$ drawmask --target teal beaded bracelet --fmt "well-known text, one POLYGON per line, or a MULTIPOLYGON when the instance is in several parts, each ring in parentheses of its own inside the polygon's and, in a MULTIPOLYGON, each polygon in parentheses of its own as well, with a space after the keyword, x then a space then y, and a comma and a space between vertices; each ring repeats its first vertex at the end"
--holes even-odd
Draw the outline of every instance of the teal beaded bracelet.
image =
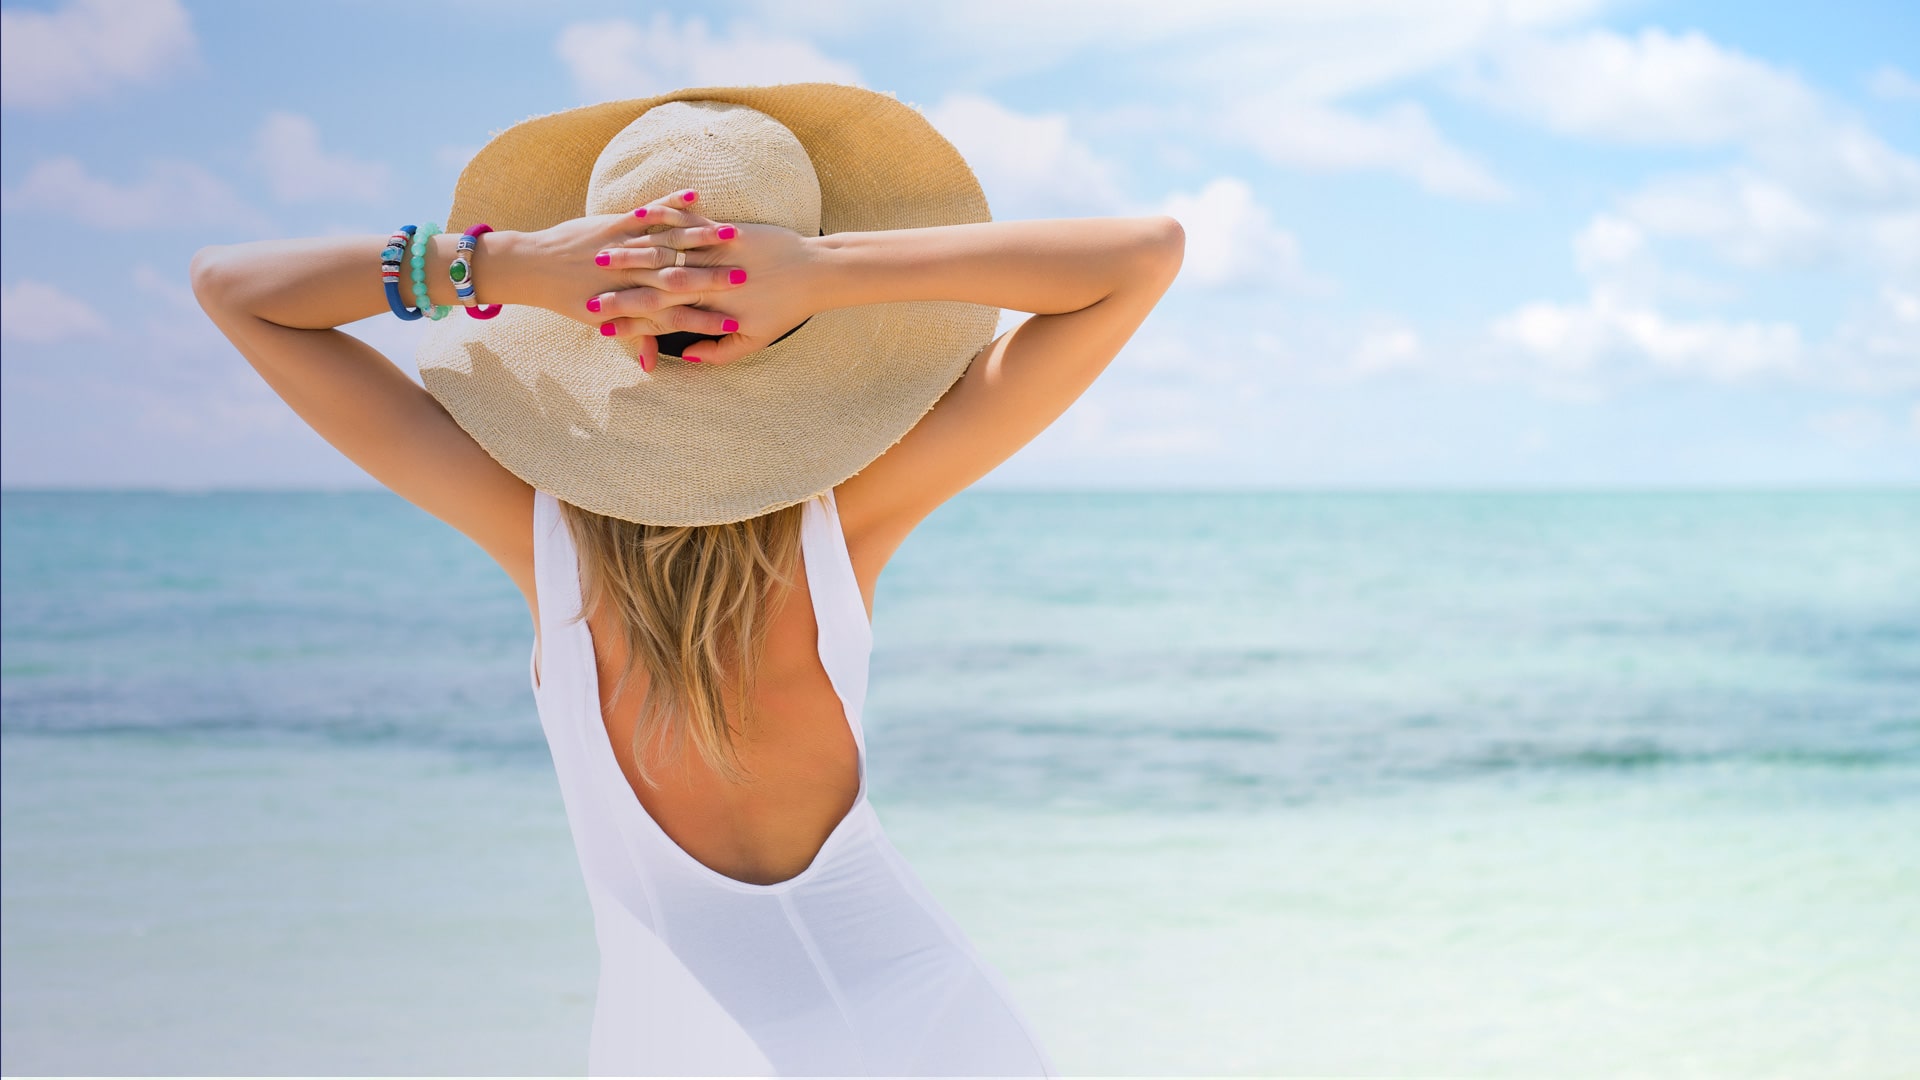
POLYGON ((452 311, 451 305, 433 305, 430 300, 425 271, 427 246, 431 237, 444 231, 438 223, 426 222, 420 226, 412 241, 410 264, 412 286, 417 308, 435 320, 445 319, 452 311))

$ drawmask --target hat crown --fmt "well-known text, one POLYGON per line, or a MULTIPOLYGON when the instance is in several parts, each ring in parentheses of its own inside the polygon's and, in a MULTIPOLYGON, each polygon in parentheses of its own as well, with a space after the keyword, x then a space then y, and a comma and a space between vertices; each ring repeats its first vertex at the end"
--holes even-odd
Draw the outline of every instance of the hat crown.
POLYGON ((801 142, 790 129, 767 114, 742 105, 718 101, 698 100, 665 102, 646 110, 608 142, 593 166, 584 210, 589 214, 624 213, 685 188, 699 192, 699 212, 715 221, 776 225, 810 237, 821 233, 821 191, 814 165, 801 142))

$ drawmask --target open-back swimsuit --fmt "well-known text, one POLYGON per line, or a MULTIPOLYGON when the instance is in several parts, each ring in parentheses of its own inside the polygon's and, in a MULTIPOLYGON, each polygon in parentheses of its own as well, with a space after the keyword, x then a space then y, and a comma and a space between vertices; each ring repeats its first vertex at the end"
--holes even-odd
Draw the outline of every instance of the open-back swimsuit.
POLYGON ((554 496, 535 492, 534 556, 540 627, 532 669, 538 713, 551 750, 594 918, 601 964, 587 1068, 591 1074, 700 1073, 799 1075, 927 1074, 1052 1075, 1053 1069, 995 970, 980 956, 889 841, 867 797, 867 759, 861 722, 873 636, 830 491, 804 505, 802 556, 818 633, 818 653, 859 749, 857 799, 804 871, 785 881, 761 886, 728 877, 696 860, 655 822, 634 793, 614 754, 603 716, 593 640, 585 620, 572 621, 582 602, 576 549, 554 496))

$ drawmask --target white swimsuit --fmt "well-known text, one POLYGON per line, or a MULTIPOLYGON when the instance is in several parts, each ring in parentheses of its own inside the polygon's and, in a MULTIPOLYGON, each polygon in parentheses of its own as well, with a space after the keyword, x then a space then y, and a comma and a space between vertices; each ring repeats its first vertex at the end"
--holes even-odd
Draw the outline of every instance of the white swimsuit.
POLYGON ((818 651, 858 746, 858 797, 808 867, 796 877, 769 886, 740 882, 700 864, 661 829, 639 802, 616 761, 601 713, 592 638, 585 622, 569 623, 581 602, 576 550, 554 497, 536 491, 534 515, 536 590, 541 623, 534 659, 534 691, 594 914, 601 967, 587 1068, 593 1074, 952 1075, 1053 1075, 1052 1065, 1013 1003, 999 974, 979 955, 889 842, 867 797, 867 761, 861 719, 873 638, 830 492, 805 504, 801 553, 818 629, 818 651))

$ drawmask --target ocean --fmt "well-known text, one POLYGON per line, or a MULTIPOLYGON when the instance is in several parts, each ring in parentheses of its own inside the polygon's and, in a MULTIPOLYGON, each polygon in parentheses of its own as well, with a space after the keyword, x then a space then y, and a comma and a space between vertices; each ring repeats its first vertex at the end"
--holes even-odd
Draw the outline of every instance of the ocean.
MULTIPOLYGON (((1920 493, 1401 494, 969 492, 935 513, 901 550, 879 583, 868 726, 871 798, 894 841, 1010 985, 1060 1067, 1075 1074, 1890 1077, 1920 1075, 1920 493)), ((477 547, 388 493, 4 493, 0 504, 0 1072, 15 1073, 578 1073, 584 1069, 596 963, 589 911, 527 681, 532 629, 521 596, 477 547)))

